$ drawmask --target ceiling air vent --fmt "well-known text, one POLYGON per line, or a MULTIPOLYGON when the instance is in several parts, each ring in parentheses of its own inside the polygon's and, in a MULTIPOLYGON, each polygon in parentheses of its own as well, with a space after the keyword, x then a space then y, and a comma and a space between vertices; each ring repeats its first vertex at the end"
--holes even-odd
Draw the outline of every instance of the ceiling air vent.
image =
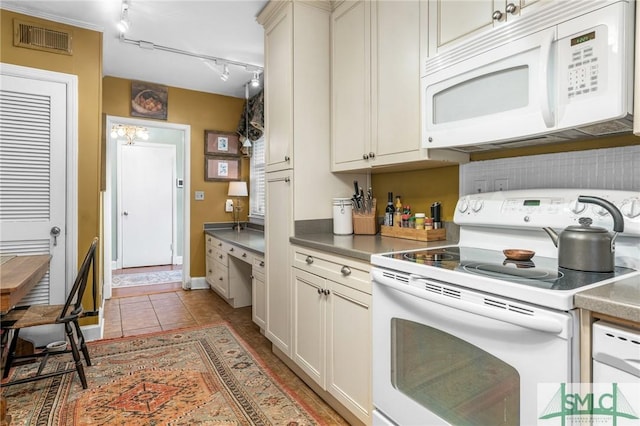
POLYGON ((14 20, 14 46, 23 47, 55 53, 71 55, 72 51, 71 43, 73 34, 69 31, 58 29, 50 26, 46 27, 39 24, 18 20, 14 20))

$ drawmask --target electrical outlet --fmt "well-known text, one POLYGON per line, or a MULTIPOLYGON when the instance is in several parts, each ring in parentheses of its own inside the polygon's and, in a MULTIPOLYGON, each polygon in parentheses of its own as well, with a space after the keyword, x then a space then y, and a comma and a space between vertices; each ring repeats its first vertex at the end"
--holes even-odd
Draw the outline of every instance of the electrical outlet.
POLYGON ((195 200, 204 200, 205 198, 204 191, 195 191, 195 200))
POLYGON ((229 199, 227 199, 225 205, 225 212, 233 212, 233 200, 229 199))
POLYGON ((508 179, 504 178, 505 179, 496 179, 494 183, 494 189, 497 191, 504 191, 508 190, 508 179))
POLYGON ((474 192, 477 193, 482 193, 487 192, 487 181, 483 180, 478 180, 474 181, 474 192))

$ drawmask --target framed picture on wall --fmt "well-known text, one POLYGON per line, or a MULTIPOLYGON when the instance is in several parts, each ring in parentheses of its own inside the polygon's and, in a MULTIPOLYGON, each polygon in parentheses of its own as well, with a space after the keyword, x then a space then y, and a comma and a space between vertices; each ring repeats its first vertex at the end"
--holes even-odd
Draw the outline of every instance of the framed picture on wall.
POLYGON ((136 81, 131 82, 131 115, 139 117, 152 118, 166 120, 168 107, 168 87, 155 84, 136 81))
POLYGON ((229 157, 206 155, 205 158, 205 181, 231 181, 240 179, 240 173, 241 159, 229 157))
POLYGON ((205 155, 229 155, 238 156, 240 155, 239 148, 239 139, 238 135, 234 133, 211 130, 205 130, 205 155))

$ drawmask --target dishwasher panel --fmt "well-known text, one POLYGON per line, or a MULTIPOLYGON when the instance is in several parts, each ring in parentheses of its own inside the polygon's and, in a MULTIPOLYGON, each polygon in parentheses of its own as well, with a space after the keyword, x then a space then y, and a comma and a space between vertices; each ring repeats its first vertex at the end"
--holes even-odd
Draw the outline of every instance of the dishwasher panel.
POLYGON ((592 348, 593 358, 593 383, 638 383, 640 379, 640 331, 601 321, 593 324, 593 344, 592 348))

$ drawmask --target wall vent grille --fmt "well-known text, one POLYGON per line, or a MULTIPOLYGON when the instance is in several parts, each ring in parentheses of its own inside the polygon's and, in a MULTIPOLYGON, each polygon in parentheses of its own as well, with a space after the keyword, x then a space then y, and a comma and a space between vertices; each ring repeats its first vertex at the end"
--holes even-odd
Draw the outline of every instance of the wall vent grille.
POLYGON ((14 45, 16 46, 45 51, 53 53, 72 55, 72 32, 51 27, 47 27, 24 21, 14 20, 14 45))

